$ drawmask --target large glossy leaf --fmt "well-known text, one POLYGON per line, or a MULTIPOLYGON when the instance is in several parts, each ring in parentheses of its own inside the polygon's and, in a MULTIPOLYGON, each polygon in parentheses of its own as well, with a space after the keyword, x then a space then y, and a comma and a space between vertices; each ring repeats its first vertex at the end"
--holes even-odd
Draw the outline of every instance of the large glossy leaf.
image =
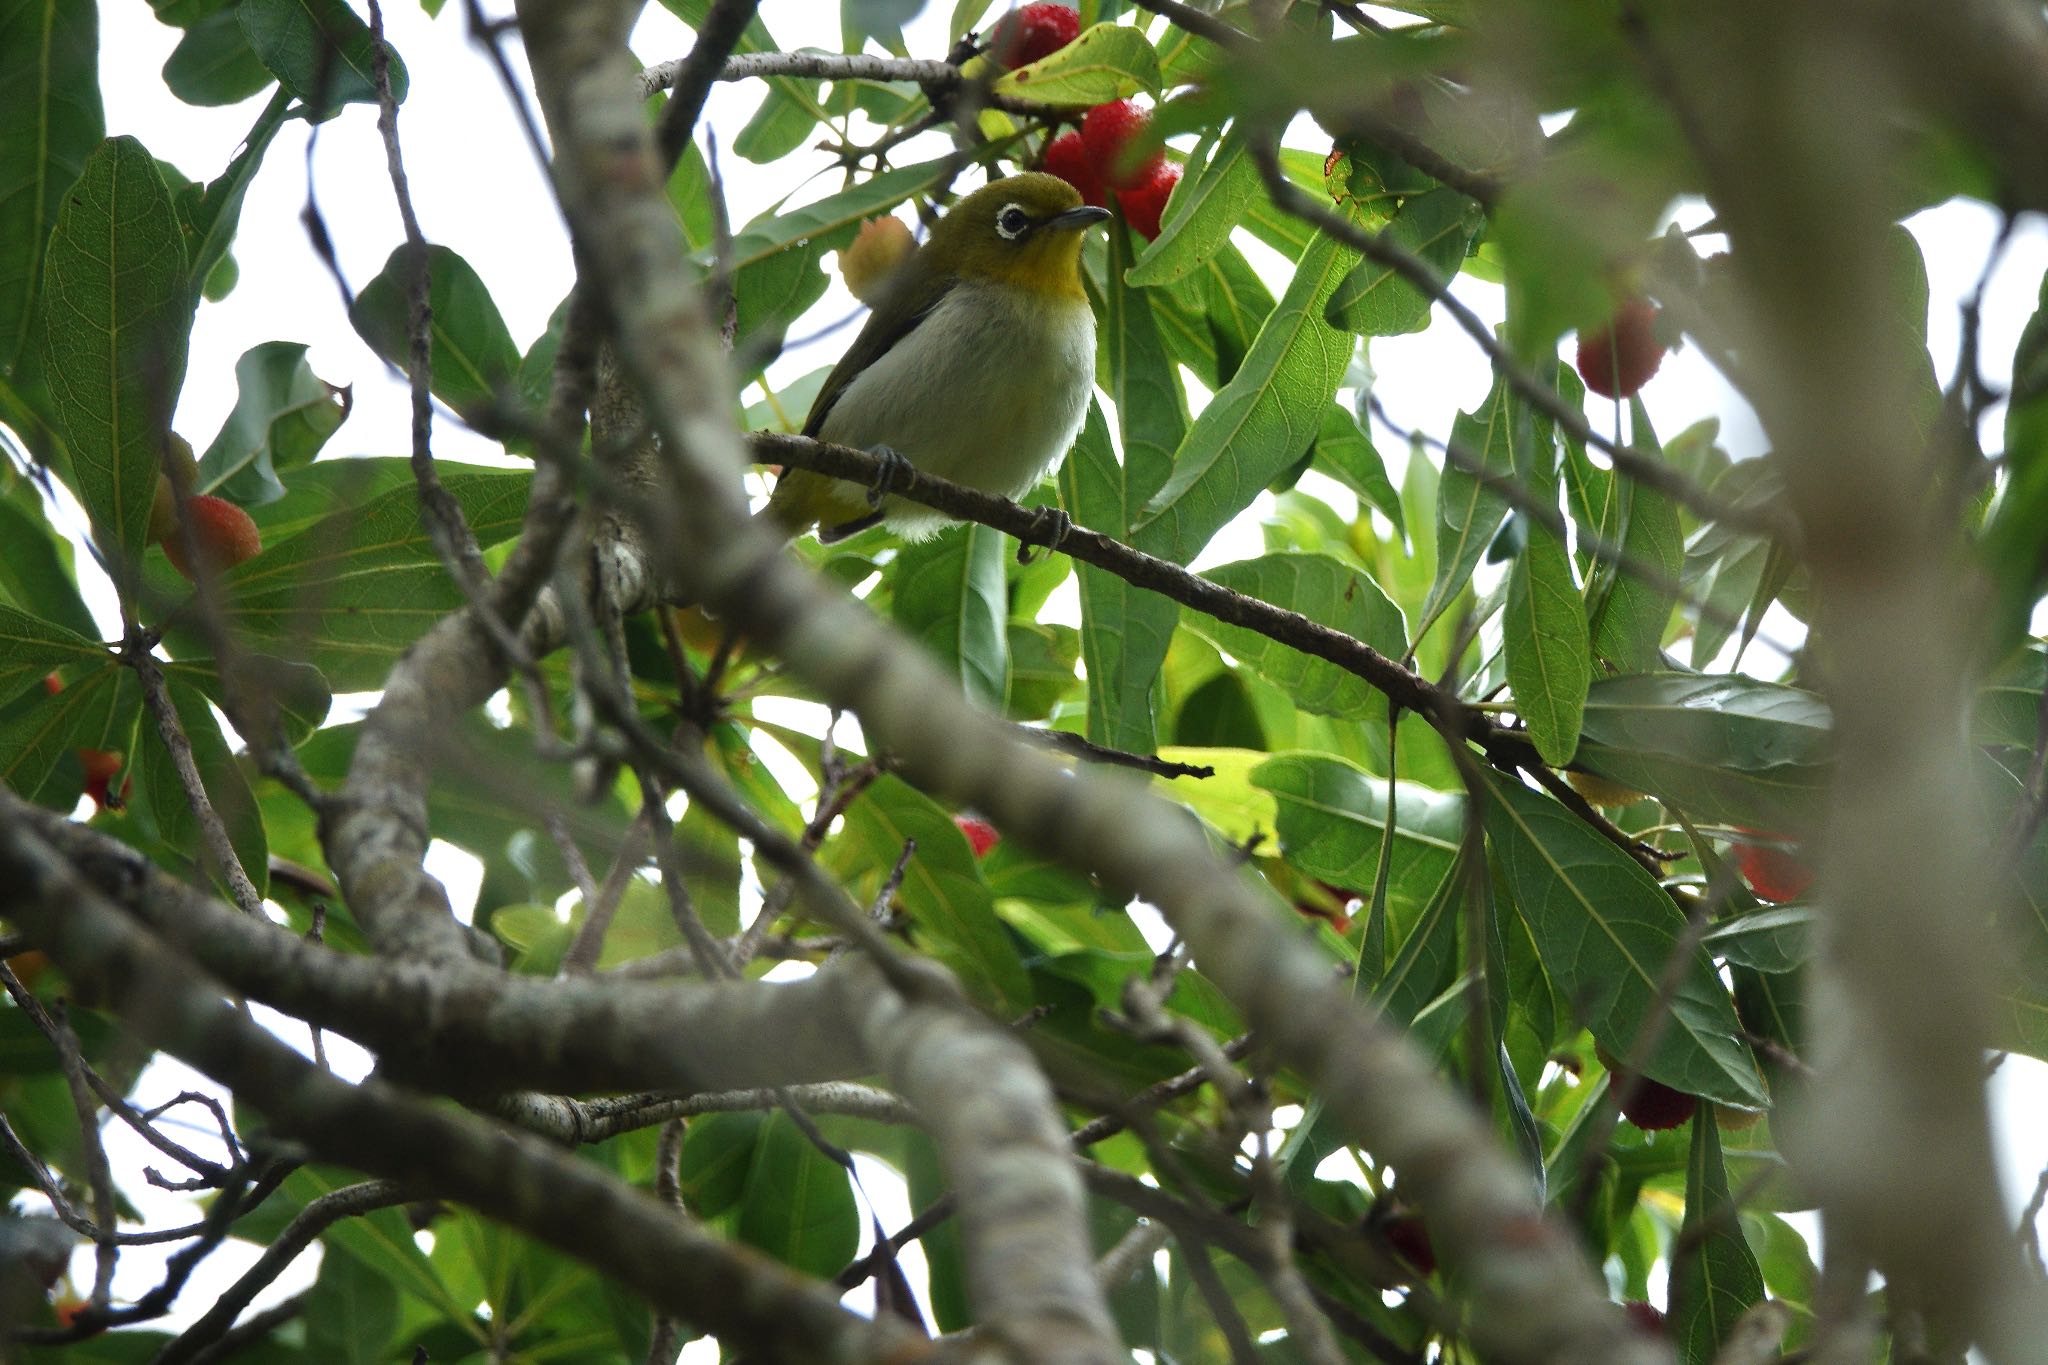
POLYGON ((1175 457, 1172 475, 1144 507, 1139 528, 1157 524, 1179 562, 1191 559, 1226 522, 1249 504, 1266 485, 1309 450, 1350 360, 1354 341, 1322 320, 1322 306, 1357 254, 1320 233, 1302 253, 1287 291, 1260 328, 1242 365, 1192 424, 1175 457))
POLYGON ((310 463, 347 414, 350 394, 321 380, 306 363, 306 344, 276 341, 253 346, 236 362, 237 404, 199 461, 200 491, 217 493, 243 506, 273 501, 286 491, 279 475, 310 463))
POLYGON ((1159 233, 1124 274, 1125 283, 1135 286, 1151 286, 1180 280, 1208 262, 1226 243, 1241 217, 1246 204, 1259 190, 1258 172, 1249 154, 1249 140, 1241 129, 1233 128, 1216 146, 1211 156, 1199 166, 1190 163, 1183 186, 1177 188, 1159 233))
MULTIPOLYGON (((332 514, 227 572, 222 583, 225 619, 248 648, 316 665, 338 691, 376 687, 401 652, 464 598, 434 554, 414 488, 400 487, 360 507, 332 514)), ((486 548, 517 533, 525 507, 528 479, 523 473, 495 472, 443 478, 443 483, 462 506, 473 533, 486 548)))
POLYGON ((290 93, 281 89, 276 91, 244 139, 241 149, 220 176, 202 186, 187 186, 175 195, 180 214, 192 236, 190 256, 191 275, 195 288, 204 284, 227 253, 237 231, 240 211, 249 185, 278 131, 282 128, 291 105, 290 93))
POLYGON ((860 1219, 846 1170, 819 1151, 786 1114, 772 1113, 760 1126, 751 1153, 735 1227, 740 1239, 803 1273, 820 1277, 834 1275, 851 1260, 859 1242, 860 1219))
MULTIPOLYGON (((1428 326, 1434 300, 1381 264, 1366 260, 1355 267, 1328 300, 1325 313, 1332 324, 1370 337, 1418 332, 1428 326)), ((1454 278, 1483 216, 1478 204, 1453 190, 1438 189, 1405 200, 1384 230, 1387 239, 1430 265, 1440 280, 1454 278)))
MULTIPOLYGON (((1616 1056, 1628 1057, 1660 996, 1667 967, 1684 931, 1683 915, 1642 866, 1556 802, 1508 778, 1489 775, 1485 824, 1497 867, 1560 993, 1603 1045, 1616 1056)), ((1690 1094, 1753 1108, 1766 1099, 1753 1057, 1737 1037, 1741 1028, 1732 1002, 1705 952, 1695 946, 1668 1005, 1668 1020, 1642 1070, 1652 1078, 1690 1094)))
MULTIPOLYGON (((458 411, 471 410, 491 401, 499 392, 513 390, 521 356, 486 285, 467 261, 448 247, 428 245, 430 326, 429 357, 431 392, 458 411)), ((354 327, 377 354, 403 370, 409 363, 413 277, 409 251, 403 246, 394 249, 380 272, 362 289, 349 316, 354 327)))
POLYGON ((1762 1273, 1744 1235, 1730 1191, 1717 1126, 1703 1114, 1694 1120, 1687 1168, 1685 1209, 1680 1234, 1681 1251, 1673 1256, 1670 1287, 1671 1323, 1682 1360, 1712 1361, 1740 1317, 1766 1296, 1762 1273))
POLYGON ((125 137, 105 142, 94 152, 59 214, 44 266, 44 371, 71 453, 73 486, 93 522, 94 538, 115 565, 124 589, 143 550, 160 461, 160 449, 183 377, 195 298, 187 283, 187 257, 177 216, 154 159, 138 141, 125 137))
POLYGON ((850 886, 857 900, 874 895, 910 839, 917 844, 896 899, 913 922, 915 938, 935 957, 958 974, 969 993, 1000 1011, 1018 1011, 1030 1005, 1030 987, 1014 944, 994 912, 992 899, 965 840, 946 811, 896 778, 884 776, 848 808, 840 834, 827 843, 820 860, 850 886))
POLYGON ((996 93, 1015 95, 1051 104, 1085 108, 1159 88, 1160 78, 1157 55, 1140 29, 1128 25, 1098 24, 1081 33, 1075 40, 1043 58, 1007 73, 994 82, 996 93))
POLYGON ((1825 703, 1811 692, 1746 677, 1654 673, 1602 679, 1589 688, 1579 762, 1604 776, 1667 800, 1695 819, 1726 822, 1770 830, 1799 829, 1808 819, 1827 774, 1831 719, 1825 703))
POLYGON ((104 117, 98 81, 98 6, 90 4, 10 0, 0 4, 0 127, 7 131, 0 139, 0 374, 10 371, 29 340, 32 305, 39 287, 44 250, 65 195, 104 136, 104 117))
MULTIPOLYGON (((241 0, 236 10, 252 50, 288 91, 323 120, 348 103, 376 103, 375 38, 367 26, 343 0, 241 0)), ((408 84, 405 66, 394 51, 389 54, 388 80, 394 99, 403 102, 408 84)))
POLYGON ((115 686, 127 676, 115 667, 103 645, 28 612, 0 604, 0 698, 13 698, 0 708, 0 781, 24 796, 35 796, 70 751, 79 747, 108 748, 107 737, 115 730, 117 714, 132 714, 133 692, 115 686), (68 685, 53 696, 39 684, 45 675, 61 670, 69 673, 68 685))
POLYGON ((1578 748, 1582 713, 1591 676, 1586 619, 1568 555, 1561 540, 1549 528, 1531 523, 1527 526, 1527 540, 1509 573, 1507 598, 1502 617, 1507 673, 1515 704, 1543 761, 1558 766, 1569 762, 1578 748))
MULTIPOLYGON (((1365 573, 1331 556, 1281 552, 1208 570, 1204 576, 1233 591, 1297 612, 1363 642, 1390 658, 1401 658, 1408 646, 1402 615, 1365 573)), ((1190 618, 1188 625, 1287 694, 1296 707, 1313 713, 1356 719, 1385 716, 1385 696, 1348 670, 1274 641, 1254 631, 1202 616, 1190 618)))
POLYGON ((951 175, 955 168, 951 158, 939 158, 886 171, 861 181, 850 188, 794 209, 778 206, 762 214, 733 234, 732 259, 735 270, 742 270, 800 241, 814 241, 857 226, 862 220, 886 212, 951 175))
POLYGON ((1007 691, 1009 662, 1007 629, 1006 550, 1002 533, 971 523, 950 528, 929 540, 907 546, 898 556, 891 616, 906 634, 924 644, 959 682, 969 697, 995 710, 1003 706, 1007 691))
MULTIPOLYGON (((1179 615, 1178 604, 1088 564, 1076 566, 1082 619, 1081 643, 1087 690, 1087 735, 1091 740, 1130 752, 1151 752, 1158 742, 1153 703, 1154 688, 1179 615)), ((1062 503, 1077 523, 1113 536, 1124 535, 1143 498, 1143 471, 1132 460, 1117 461, 1099 404, 1091 402, 1080 436, 1058 474, 1062 503)))
MULTIPOLYGON (((1283 856, 1297 871, 1364 895, 1375 884, 1385 833, 1387 794, 1386 781, 1340 759, 1306 753, 1280 753, 1255 767, 1251 780, 1277 802, 1277 826, 1283 856)), ((1463 830, 1465 799, 1402 781, 1395 788, 1395 835, 1388 877, 1388 902, 1409 914, 1426 903, 1455 861, 1463 830)))

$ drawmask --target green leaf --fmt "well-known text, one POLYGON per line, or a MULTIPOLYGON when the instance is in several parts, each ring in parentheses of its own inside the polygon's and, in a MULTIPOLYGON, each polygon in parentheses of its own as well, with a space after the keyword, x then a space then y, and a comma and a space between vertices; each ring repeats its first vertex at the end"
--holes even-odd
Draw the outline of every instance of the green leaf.
POLYGON ((739 156, 758 164, 769 164, 788 156, 802 146, 819 120, 819 81, 782 78, 771 82, 760 106, 734 139, 733 149, 739 156))
MULTIPOLYGON (((1077 565, 1081 615, 1081 652, 1086 675, 1087 735, 1092 741, 1130 752, 1151 753, 1158 742, 1154 708, 1155 686, 1179 616, 1178 604, 1089 564, 1077 565)), ((1062 504, 1079 525, 1121 537, 1142 502, 1145 477, 1134 456, 1118 463, 1100 406, 1091 400, 1082 430, 1058 473, 1062 504)))
POLYGON ((1578 748, 1582 715, 1591 675, 1587 622, 1567 552, 1555 532, 1530 520, 1527 524, 1527 542, 1510 570, 1503 622, 1507 674, 1516 709, 1528 727, 1532 741, 1545 762, 1557 767, 1569 762, 1578 748))
POLYGON ((71 480, 93 523, 95 541, 112 562, 124 594, 143 549, 159 469, 161 447, 183 378, 195 299, 188 286, 186 253, 172 201, 152 156, 137 140, 123 137, 105 142, 94 152, 60 212, 45 263, 44 369, 72 456, 71 480))
POLYGON ((1249 138, 1235 127, 1221 139, 1212 157, 1176 189, 1158 235, 1123 275, 1126 284, 1142 287, 1179 281, 1203 265, 1229 242, 1230 234, 1242 217, 1246 203, 1260 191, 1258 171, 1249 154, 1249 138))
POLYGON ((1005 701, 1008 677, 1006 553, 1003 535, 986 527, 969 524, 949 528, 931 539, 905 547, 897 559, 891 615, 906 634, 924 644, 959 681, 969 698, 998 711, 1005 701))
MULTIPOLYGON (((226 572, 222 581, 224 619, 248 648, 315 665, 338 691, 378 687, 400 653, 444 615, 466 600, 434 555, 415 489, 403 486, 360 507, 334 513, 226 572)), ((464 509, 472 531, 485 548, 518 533, 525 508, 529 478, 521 472, 496 472, 449 477, 444 470, 443 483, 464 509)))
POLYGON ((89 4, 10 0, 0 6, 0 127, 8 131, 0 140, 0 373, 11 371, 29 340, 44 251, 64 197, 105 135, 98 66, 98 6, 89 4))
MULTIPOLYGON (((53 696, 34 685, 0 712, 0 783, 33 800, 77 748, 126 751, 139 699, 131 674, 117 667, 105 648, 12 609, 0 609, 0 678, 12 673, 14 686, 0 686, 0 695, 60 667, 91 665, 87 672, 75 672, 63 690, 53 696)), ((66 806, 76 799, 78 775, 74 772, 66 806)))
POLYGON ((380 1273, 349 1256, 324 1256, 313 1288, 303 1297, 307 1347, 319 1359, 341 1365, 376 1365, 387 1357, 386 1346, 399 1327, 400 1301, 396 1287, 380 1273))
POLYGON ((182 188, 175 197, 189 236, 192 279, 198 284, 205 284, 224 260, 236 233, 241 209, 249 185, 292 106, 290 93, 282 89, 276 91, 243 140, 242 148, 221 175, 205 185, 182 188))
POLYGON ((306 362, 307 345, 273 340, 248 349, 237 362, 238 400, 219 432, 199 460, 199 488, 247 506, 276 500, 286 491, 279 474, 310 463, 347 415, 350 393, 321 381, 306 362))
MULTIPOLYGON (((241 698, 259 698, 275 708, 288 742, 295 745, 309 738, 326 719, 333 699, 330 687, 317 669, 262 654, 243 654, 236 659, 236 687, 241 698)), ((215 663, 210 660, 166 662, 165 674, 201 692, 216 705, 225 706, 227 689, 215 663)))
POLYGON ((1357 254, 1319 233, 1303 252, 1286 293, 1261 327, 1242 366, 1193 423, 1176 454, 1171 477, 1148 501, 1135 530, 1157 524, 1176 562, 1186 562, 1280 473, 1306 453, 1321 428, 1324 413, 1347 369, 1353 348, 1352 338, 1324 323, 1321 307, 1357 254))
POLYGON ((1685 1210, 1679 1236, 1680 1250, 1673 1255, 1669 1298, 1674 1339, 1684 1361, 1711 1361, 1741 1316, 1766 1296, 1762 1273, 1744 1235, 1736 1204, 1730 1194, 1717 1125, 1703 1113, 1692 1122, 1692 1140, 1687 1166, 1685 1210))
MULTIPOLYGON (((1434 297, 1422 293, 1388 267, 1369 260, 1361 262, 1336 289, 1325 306, 1325 315, 1331 324, 1369 337, 1421 332, 1429 323, 1434 297)), ((1383 232, 1386 239, 1426 262, 1443 282, 1455 277, 1472 239, 1484 216, 1478 204, 1453 190, 1438 189, 1405 200, 1383 232)))
MULTIPOLYGON (((343 0, 240 0, 237 12, 251 48, 285 88, 320 120, 331 116, 347 103, 377 103, 374 50, 377 43, 370 29, 343 0)), ((403 103, 408 87, 406 68, 394 50, 389 55, 388 79, 395 102, 403 103)))
POLYGON ((1778 831, 1800 828, 1808 819, 1827 779, 1831 718, 1825 703, 1812 692, 1740 676, 1712 677, 1672 672, 1599 679, 1588 691, 1580 763, 1603 776, 1667 800, 1694 818, 1778 831))
MULTIPOLYGON (((382 1281, 459 1322, 469 1322, 469 1307, 454 1300, 433 1266, 413 1240, 404 1210, 393 1206, 335 1222, 321 1237, 325 1250, 351 1258, 382 1281)), ((291 1207, 300 1208, 320 1197, 358 1182, 356 1178, 329 1167, 302 1166, 287 1178, 281 1193, 291 1207)))
MULTIPOLYGON (((1661 664, 1659 649, 1675 598, 1668 589, 1648 583, 1635 573, 1617 567, 1603 572, 1610 586, 1594 609, 1593 651, 1617 671, 1655 670, 1661 664)), ((1605 487, 1614 515, 1600 525, 1600 534, 1610 542, 1616 542, 1631 559, 1677 582, 1684 564, 1683 539, 1677 507, 1660 492, 1634 479, 1607 477, 1605 487)), ((1639 398, 1632 400, 1634 447, 1655 454, 1659 448, 1639 398)))
MULTIPOLYGON (((1630 1056, 1641 1030, 1662 995, 1661 983, 1684 930, 1684 916, 1640 864, 1555 802, 1509 778, 1488 773, 1487 831, 1498 869, 1560 994, 1584 1017, 1594 1037, 1616 1056, 1630 1056)), ((1766 1097, 1729 996, 1706 953, 1696 946, 1668 1004, 1668 1021, 1642 1071, 1665 1085, 1719 1102, 1757 1108, 1766 1097)))
MULTIPOLYGON (((1364 894, 1374 885, 1384 842, 1387 805, 1387 782, 1344 760, 1310 753, 1280 753, 1257 765, 1250 780, 1277 801, 1277 829, 1284 858, 1295 869, 1329 884, 1364 894)), ((1426 905, 1455 861, 1463 832, 1465 799, 1405 781, 1395 783, 1395 833, 1388 884, 1388 902, 1404 918, 1426 905)))
POLYGON ((1400 497, 1392 483, 1382 458, 1356 419, 1340 404, 1332 402, 1326 410, 1315 448, 1316 465, 1362 498, 1391 522, 1397 536, 1406 539, 1406 521, 1400 497))
MULTIPOLYGON (((430 322, 430 391, 459 412, 475 410, 514 388, 522 358, 488 289, 469 263, 449 247, 428 245, 430 322)), ((404 371, 409 361, 413 275, 406 246, 395 247, 379 274, 364 287, 350 313, 351 324, 376 353, 404 371)))
MULTIPOLYGON (((1463 462, 1446 457, 1437 496, 1436 573, 1413 634, 1420 639, 1465 586, 1505 516, 1508 506, 1505 496, 1466 468, 1463 462)), ((1497 377, 1482 407, 1476 413, 1459 413, 1452 425, 1451 441, 1466 457, 1476 460, 1489 475, 1509 476, 1514 468, 1512 437, 1515 407, 1505 381, 1497 377)))
POLYGON ((204 107, 235 104, 267 87, 275 79, 251 45, 237 8, 227 8, 208 15, 186 30, 163 68, 163 80, 173 94, 186 103, 204 107))
MULTIPOLYGON (((17 486, 26 495, 17 500, 0 494, 0 544, 8 547, 0 556, 0 603, 15 605, 88 640, 99 634, 97 626, 79 594, 71 566, 72 547, 46 521, 32 487, 25 482, 17 486)), ((0 681, 0 695, 8 689, 0 681)))
POLYGON ((1160 89, 1160 75, 1157 54, 1142 32, 1134 26, 1098 23, 1080 34, 1074 41, 1035 62, 1004 74, 991 87, 996 94, 1012 95, 1060 106, 1088 107, 1160 89))
POLYGON ((1814 918, 1810 906, 1769 907, 1720 922, 1702 941, 1709 952, 1732 963, 1763 972, 1786 973, 1804 964, 1812 949, 1814 918))
MULTIPOLYGON (((1358 639, 1391 659, 1406 653, 1407 641, 1402 615, 1372 580, 1359 569, 1327 555, 1286 552, 1221 566, 1206 572, 1204 577, 1236 592, 1283 607, 1358 639)), ((1312 657, 1246 628, 1226 624, 1207 616, 1190 616, 1189 626, 1288 695, 1294 706, 1311 713, 1356 719, 1386 716, 1386 697, 1359 677, 1329 661, 1312 657)))
POLYGON ((883 776, 846 810, 842 832, 826 844, 820 860, 847 884, 857 900, 871 899, 901 854, 906 840, 917 842, 896 899, 915 925, 914 935, 934 957, 958 974, 970 994, 1001 1012, 1021 1010, 1031 1003, 1030 985, 1009 933, 994 913, 992 900, 966 841, 947 812, 893 776, 883 776))
POLYGON ((757 1131, 735 1228, 740 1239, 807 1275, 832 1277, 852 1259, 859 1243, 860 1219, 846 1171, 819 1151, 785 1113, 770 1113, 757 1131))

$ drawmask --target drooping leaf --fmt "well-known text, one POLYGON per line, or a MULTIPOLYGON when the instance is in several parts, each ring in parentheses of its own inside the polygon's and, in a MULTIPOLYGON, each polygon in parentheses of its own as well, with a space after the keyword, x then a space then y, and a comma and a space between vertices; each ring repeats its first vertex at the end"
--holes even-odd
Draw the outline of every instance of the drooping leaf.
MULTIPOLYGON (((1154 712, 1154 688, 1179 616, 1179 605, 1092 565, 1076 566, 1082 619, 1081 644, 1086 680, 1088 738, 1127 752, 1151 753, 1159 741, 1154 712)), ((1144 473, 1132 458, 1118 462, 1100 406, 1091 402, 1081 433, 1058 475, 1062 503, 1078 524, 1115 536, 1127 534, 1129 522, 1142 504, 1144 473)))
POLYGON ((761 1125, 754 1142, 736 1223, 738 1237, 795 1269, 811 1276, 834 1275, 851 1260, 859 1242, 860 1219, 846 1171, 818 1150, 785 1113, 771 1113, 761 1125))
POLYGON ((171 92, 186 103, 204 107, 234 104, 260 91, 276 79, 252 47, 236 7, 213 12, 186 30, 163 69, 163 80, 171 92))
POLYGON ((10 372, 30 339, 32 305, 41 283, 43 254, 65 196, 104 137, 105 123, 98 81, 98 6, 85 4, 53 4, 16 0, 0 7, 0 126, 8 131, 0 140, 0 374, 10 372))
POLYGON ((1673 1256, 1670 1291, 1670 1324, 1683 1360, 1712 1361, 1740 1317, 1765 1296, 1764 1277, 1745 1237, 1728 1184, 1717 1124, 1702 1115, 1692 1122, 1692 1142, 1687 1167, 1685 1210, 1680 1232, 1680 1251, 1673 1256))
POLYGON ((60 212, 44 266, 44 373, 69 446, 73 486, 92 521, 95 540, 114 565, 124 591, 144 546, 165 433, 183 378, 195 298, 187 283, 187 257, 173 203, 152 155, 131 137, 107 140, 93 153, 60 212))
MULTIPOLYGON (((427 247, 430 387, 434 395, 458 411, 474 410, 490 402, 498 393, 514 389, 521 356, 486 285, 468 262, 450 248, 431 244, 427 247)), ((409 362, 414 275, 410 252, 403 245, 394 249, 380 272, 362 289, 350 314, 351 324, 376 353, 404 371, 409 362)))
POLYGON ((988 527, 966 524, 949 528, 932 539, 905 547, 896 564, 892 617, 905 633, 930 649, 947 672, 958 678, 967 696, 993 709, 1001 709, 1007 692, 1009 664, 1004 536, 988 527))
POLYGON ((1406 537, 1406 519, 1399 494, 1393 485, 1382 457, 1350 412, 1334 401, 1327 409, 1315 447, 1316 464, 1361 497, 1392 523, 1397 537, 1406 537))
POLYGON ((1322 318, 1322 305, 1357 254, 1320 233, 1303 252, 1285 295, 1264 322, 1237 372, 1191 425, 1176 455, 1171 476, 1146 504, 1137 528, 1158 524, 1177 561, 1190 560, 1229 519, 1244 508, 1273 478, 1306 453, 1320 430, 1324 412, 1343 377, 1353 349, 1351 336, 1330 327, 1322 318))
MULTIPOLYGON (((89 640, 99 632, 77 589, 71 565, 72 547, 47 523, 38 498, 26 483, 19 486, 28 495, 17 499, 0 495, 0 544, 8 547, 0 556, 0 605, 13 605, 89 640)), ((8 688, 0 681, 0 695, 8 688)))
POLYGON ((1694 818, 1782 831, 1799 828, 1808 820, 1827 775, 1831 720, 1826 704, 1811 692, 1746 677, 1655 673, 1602 679, 1589 688, 1580 761, 1603 776, 1668 800, 1694 818))
POLYGON ((1475 413, 1460 413, 1452 425, 1451 442, 1464 458, 1446 457, 1437 492, 1436 573, 1414 634, 1420 638, 1468 582, 1504 517, 1508 506, 1505 496, 1467 468, 1465 460, 1477 461, 1488 475, 1506 477, 1513 473, 1512 440, 1513 402, 1505 381, 1497 378, 1482 407, 1475 413))
MULTIPOLYGON (((1509 778, 1489 775, 1485 823, 1498 868, 1558 988, 1600 1042, 1616 1056, 1630 1057, 1639 1033, 1659 1000, 1667 967, 1684 931, 1684 916, 1642 866, 1564 808, 1509 778)), ((1668 1018, 1643 1073, 1676 1089, 1716 1101, 1754 1107, 1766 1099, 1755 1061, 1742 1041, 1735 1008, 1706 954, 1696 946, 1668 1004, 1668 1018)))

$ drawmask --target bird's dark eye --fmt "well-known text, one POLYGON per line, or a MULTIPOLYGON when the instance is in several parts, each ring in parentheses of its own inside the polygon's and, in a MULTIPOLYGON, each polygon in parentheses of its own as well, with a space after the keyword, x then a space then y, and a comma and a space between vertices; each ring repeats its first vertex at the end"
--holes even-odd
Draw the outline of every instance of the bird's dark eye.
POLYGON ((996 224, 999 234, 1009 240, 1015 240, 1024 234, 1031 224, 1030 216, 1018 205, 1012 204, 1004 207, 997 216, 996 224))

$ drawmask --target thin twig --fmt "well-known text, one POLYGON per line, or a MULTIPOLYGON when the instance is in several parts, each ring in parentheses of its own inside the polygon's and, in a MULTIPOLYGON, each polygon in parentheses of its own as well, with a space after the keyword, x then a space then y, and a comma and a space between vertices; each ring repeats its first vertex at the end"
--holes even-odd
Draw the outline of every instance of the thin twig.
POLYGON ((145 705, 154 721, 199 829, 207 859, 222 877, 232 900, 246 915, 261 916, 262 898, 242 865, 216 807, 212 803, 160 667, 140 631, 130 631, 123 658, 137 675, 145 705))

